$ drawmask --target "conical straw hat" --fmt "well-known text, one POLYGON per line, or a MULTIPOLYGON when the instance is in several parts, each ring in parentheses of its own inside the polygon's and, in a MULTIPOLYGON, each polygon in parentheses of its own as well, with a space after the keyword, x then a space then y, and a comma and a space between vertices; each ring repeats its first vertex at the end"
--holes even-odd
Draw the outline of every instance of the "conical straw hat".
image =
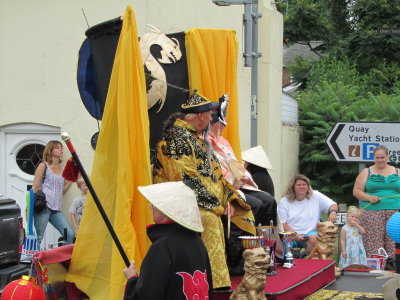
POLYGON ((242 152, 242 159, 245 161, 263 168, 268 169, 273 169, 272 165, 266 153, 261 145, 258 145, 258 146, 248 149, 242 152))
POLYGON ((188 229, 198 232, 203 232, 203 228, 199 210, 195 194, 193 190, 181 181, 177 182, 168 182, 144 186, 139 186, 138 189, 147 200, 169 218, 188 229))

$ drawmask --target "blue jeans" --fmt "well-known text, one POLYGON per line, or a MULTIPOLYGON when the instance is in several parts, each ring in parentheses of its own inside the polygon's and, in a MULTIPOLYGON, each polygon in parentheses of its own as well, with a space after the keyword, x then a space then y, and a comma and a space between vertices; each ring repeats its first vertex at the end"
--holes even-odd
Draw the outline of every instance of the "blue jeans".
POLYGON ((74 236, 74 232, 69 224, 65 218, 64 214, 60 211, 52 210, 46 207, 42 212, 38 213, 34 212, 34 223, 38 239, 38 243, 39 247, 40 247, 48 222, 49 222, 59 231, 61 235, 64 235, 64 228, 68 229, 67 230, 67 243, 70 244, 73 242, 74 236))

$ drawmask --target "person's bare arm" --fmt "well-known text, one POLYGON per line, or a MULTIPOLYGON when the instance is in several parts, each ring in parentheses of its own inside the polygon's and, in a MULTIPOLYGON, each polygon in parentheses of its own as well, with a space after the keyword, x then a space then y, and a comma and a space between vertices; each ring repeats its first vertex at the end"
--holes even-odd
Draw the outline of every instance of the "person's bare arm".
POLYGON ((368 176, 368 170, 366 167, 364 170, 360 172, 356 179, 353 190, 353 194, 358 200, 371 202, 372 203, 377 203, 380 199, 379 197, 370 195, 366 193, 365 194, 365 189, 366 183, 368 176))
POLYGON ((363 227, 356 222, 354 222, 354 224, 357 228, 359 231, 361 235, 365 235, 366 231, 363 227))
POLYGON ((335 223, 337 218, 338 206, 336 203, 332 205, 329 208, 328 216, 328 220, 332 222, 333 223, 335 223))
POLYGON ((68 191, 72 184, 72 181, 66 180, 64 180, 63 193, 64 194, 68 191))
MULTIPOLYGON (((294 231, 291 226, 287 223, 282 223, 282 224, 284 231, 290 232, 294 232, 294 231)), ((305 235, 302 233, 298 233, 296 234, 296 238, 298 241, 302 241, 308 239, 303 237, 305 235)))
POLYGON ((135 261, 131 261, 131 262, 130 266, 124 269, 123 272, 126 278, 128 279, 133 276, 138 276, 138 272, 135 266, 135 261))
POLYGON ((46 166, 44 163, 40 163, 37 168, 35 172, 35 174, 33 182, 32 188, 35 194, 37 192, 42 184, 44 173, 46 166))
POLYGON ((228 208, 229 206, 230 216, 231 217, 233 217, 235 214, 235 209, 236 211, 234 204, 232 203, 231 205, 231 203, 225 207, 224 211, 224 215, 227 215, 228 213, 228 208))
POLYGON ((249 179, 248 177, 243 175, 240 179, 241 180, 236 180, 236 178, 233 184, 233 186, 237 189, 239 189, 243 187, 243 186, 249 179))
MULTIPOLYGON (((284 231, 290 232, 294 232, 294 231, 291 226, 287 223, 282 223, 282 224, 284 231)), ((296 239, 300 241, 303 240, 304 240, 304 239, 303 235, 305 234, 297 234, 296 237, 296 239)))
POLYGON ((77 233, 79 226, 76 219, 76 214, 72 213, 70 213, 71 218, 71 222, 74 228, 75 234, 77 233))
POLYGON ((341 229, 341 234, 340 243, 342 252, 342 256, 345 258, 347 257, 346 246, 346 232, 344 228, 341 229))
POLYGON ((293 230, 289 224, 287 223, 282 223, 282 224, 284 231, 288 231, 289 232, 293 231, 293 230))

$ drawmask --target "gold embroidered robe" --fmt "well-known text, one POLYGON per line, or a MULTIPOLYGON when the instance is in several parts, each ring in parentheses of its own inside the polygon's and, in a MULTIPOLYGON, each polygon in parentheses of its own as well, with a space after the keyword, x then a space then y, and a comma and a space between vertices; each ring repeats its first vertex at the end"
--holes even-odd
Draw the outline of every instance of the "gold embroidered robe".
POLYGON ((180 119, 176 119, 173 125, 164 131, 163 135, 157 146, 155 159, 153 167, 153 183, 188 180, 192 182, 197 199, 205 230, 202 234, 202 238, 209 253, 213 275, 213 288, 230 286, 229 273, 226 265, 224 240, 222 224, 219 217, 223 214, 228 202, 235 206, 235 214, 230 220, 243 230, 255 236, 254 218, 250 207, 231 184, 224 179, 221 167, 215 155, 211 152, 211 167, 207 158, 207 147, 193 125, 180 119))

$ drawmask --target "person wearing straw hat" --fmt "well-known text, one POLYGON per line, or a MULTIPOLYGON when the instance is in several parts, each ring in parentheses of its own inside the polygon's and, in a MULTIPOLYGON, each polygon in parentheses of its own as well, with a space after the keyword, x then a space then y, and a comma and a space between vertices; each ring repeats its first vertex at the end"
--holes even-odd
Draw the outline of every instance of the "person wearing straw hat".
POLYGON ((259 189, 268 193, 274 197, 274 185, 271 177, 268 171, 273 169, 272 165, 266 153, 261 145, 250 148, 242 152, 242 158, 245 163, 245 167, 251 175, 253 180, 257 185, 259 189))
POLYGON ((138 187, 139 191, 151 204, 155 224, 148 226, 147 232, 152 244, 142 263, 139 277, 133 261, 129 267, 124 269, 124 273, 128 280, 125 289, 124 300, 137 300, 160 299, 168 300, 193 299, 205 300, 211 298, 212 284, 212 275, 208 253, 198 233, 203 232, 203 228, 195 194, 189 186, 191 182, 169 182, 138 187))
MULTIPOLYGON (((188 180, 192 182, 196 196, 204 229, 201 235, 208 252, 210 258, 213 277, 213 288, 229 288, 231 284, 226 258, 224 229, 221 217, 226 214, 228 218, 228 229, 231 222, 249 234, 256 235, 254 218, 250 207, 231 184, 224 179, 221 167, 207 142, 201 135, 205 136, 211 120, 211 112, 219 106, 219 104, 209 100, 195 91, 181 107, 181 112, 170 117, 165 126, 162 136, 157 145, 153 163, 153 182, 157 183, 171 181, 188 180)), ((227 235, 229 238, 229 229, 227 235)))

